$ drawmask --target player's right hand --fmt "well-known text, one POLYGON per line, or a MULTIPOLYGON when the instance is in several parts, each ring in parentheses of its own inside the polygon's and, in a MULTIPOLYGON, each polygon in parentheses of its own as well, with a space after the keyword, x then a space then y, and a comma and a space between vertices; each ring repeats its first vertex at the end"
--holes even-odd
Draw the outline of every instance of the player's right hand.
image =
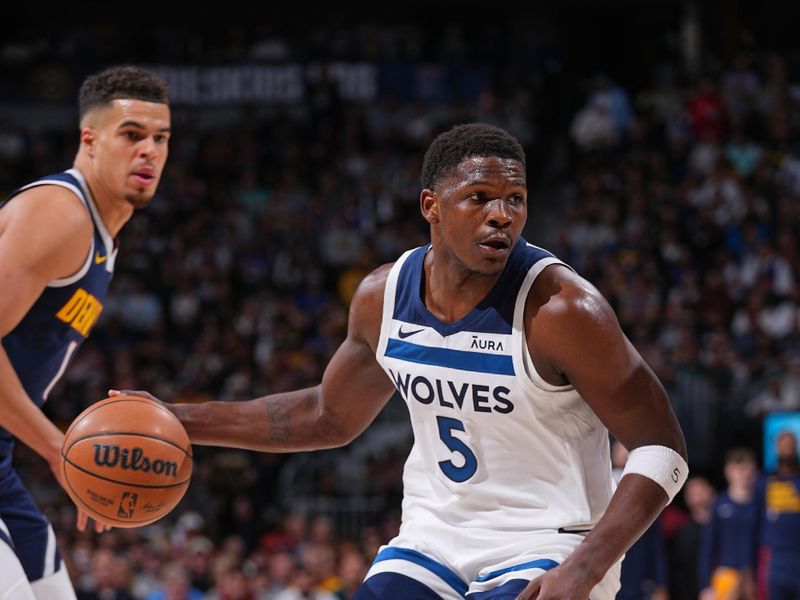
POLYGON ((109 397, 122 396, 137 396, 145 398, 166 406, 166 403, 162 401, 146 391, 140 390, 121 390, 109 389, 108 392, 109 397))
POLYGON ((159 404, 174 414, 174 408, 168 403, 163 401, 144 390, 122 390, 108 389, 108 397, 125 396, 131 396, 144 398, 150 400, 159 404))
POLYGON ((593 586, 583 574, 562 564, 533 579, 514 600, 584 600, 588 599, 593 586))

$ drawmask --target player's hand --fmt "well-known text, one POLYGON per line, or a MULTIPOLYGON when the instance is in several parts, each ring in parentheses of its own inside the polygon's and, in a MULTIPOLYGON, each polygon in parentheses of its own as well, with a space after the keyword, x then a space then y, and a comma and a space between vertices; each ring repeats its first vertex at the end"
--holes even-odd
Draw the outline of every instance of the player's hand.
POLYGON ((108 392, 109 397, 122 396, 131 396, 144 398, 150 400, 159 404, 180 419, 179 415, 176 412, 176 405, 165 402, 157 398, 148 392, 141 390, 121 390, 109 389, 108 392))
POLYGON ((165 404, 165 403, 148 392, 141 390, 121 390, 109 389, 108 392, 109 397, 122 396, 137 396, 151 400, 161 404, 165 404))
MULTIPOLYGON (((85 531, 90 517, 83 510, 76 506, 77 510, 76 528, 81 532, 85 531)), ((101 533, 105 531, 109 531, 112 527, 108 525, 95 520, 94 523, 94 528, 97 533, 101 533)))
POLYGON ((564 564, 550 570, 532 580, 515 600, 587 600, 591 591, 594 586, 584 574, 571 572, 570 568, 564 564))
MULTIPOLYGON (((60 458, 58 461, 48 463, 54 476, 63 489, 66 491, 66 483, 64 479, 64 475, 60 458)), ((76 505, 77 512, 76 527, 81 532, 85 531, 90 517, 81 508, 76 505)), ((94 528, 97 533, 101 533, 110 530, 111 526, 105 524, 95 520, 94 524, 94 528)))
POLYGON ((170 404, 163 401, 144 390, 121 390, 109 389, 108 392, 109 397, 122 396, 136 396, 150 400, 157 403, 174 413, 174 411, 170 404))

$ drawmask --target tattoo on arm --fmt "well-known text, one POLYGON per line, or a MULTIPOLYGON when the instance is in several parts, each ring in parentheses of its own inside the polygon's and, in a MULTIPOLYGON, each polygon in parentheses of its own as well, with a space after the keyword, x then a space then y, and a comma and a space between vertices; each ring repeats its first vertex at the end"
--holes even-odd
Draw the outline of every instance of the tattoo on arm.
POLYGON ((312 415, 317 412, 317 396, 313 388, 277 395, 269 400, 266 405, 269 428, 266 442, 280 446, 284 446, 297 443, 308 436, 312 425, 313 419, 312 415))
POLYGON ((268 442, 281 444, 290 441, 291 421, 291 410, 296 401, 288 396, 280 396, 273 401, 267 404, 267 417, 270 427, 268 433, 268 442))

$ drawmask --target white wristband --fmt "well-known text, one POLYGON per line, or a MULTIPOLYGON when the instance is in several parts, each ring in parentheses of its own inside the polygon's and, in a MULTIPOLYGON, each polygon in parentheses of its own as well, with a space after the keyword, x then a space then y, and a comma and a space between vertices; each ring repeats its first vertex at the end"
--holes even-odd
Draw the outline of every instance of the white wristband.
POLYGON ((637 448, 630 452, 622 476, 632 473, 637 473, 658 483, 666 491, 670 503, 684 484, 688 476, 688 465, 681 455, 672 449, 664 446, 654 445, 650 445, 637 448))

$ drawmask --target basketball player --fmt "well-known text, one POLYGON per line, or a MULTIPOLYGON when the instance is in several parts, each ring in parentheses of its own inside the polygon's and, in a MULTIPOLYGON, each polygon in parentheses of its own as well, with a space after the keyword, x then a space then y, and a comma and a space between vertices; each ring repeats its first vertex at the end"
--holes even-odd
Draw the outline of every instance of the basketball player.
POLYGON ((680 488, 687 475, 683 437, 661 385, 622 332, 612 310, 596 289, 554 256, 520 238, 528 210, 524 151, 516 140, 500 128, 468 123, 436 137, 426 154, 422 171, 421 213, 430 225, 431 244, 412 250, 364 278, 352 301, 348 334, 316 387, 239 403, 170 404, 195 443, 271 451, 301 451, 346 445, 366 428, 397 389, 408 405, 416 440, 405 466, 402 524, 398 536, 379 551, 365 581, 354 597, 358 600, 546 598, 612 600, 619 586, 619 559, 680 488), (631 452, 615 494, 609 455, 608 431, 631 452))
MULTIPOLYGON (((155 192, 166 160, 170 128, 170 115, 164 82, 147 72, 134 67, 116 67, 88 77, 80 89, 80 146, 72 169, 40 179, 18 190, 0 209, 0 439, 0 598, 62 599, 75 597, 57 548, 52 529, 21 482, 11 463, 15 438, 30 447, 46 460, 58 482, 63 484, 58 458, 64 435, 39 409, 79 346, 88 335, 101 312, 117 254, 116 236, 136 208, 146 206, 155 192)), ((88 517, 79 509, 78 528, 84 530, 88 517)))

